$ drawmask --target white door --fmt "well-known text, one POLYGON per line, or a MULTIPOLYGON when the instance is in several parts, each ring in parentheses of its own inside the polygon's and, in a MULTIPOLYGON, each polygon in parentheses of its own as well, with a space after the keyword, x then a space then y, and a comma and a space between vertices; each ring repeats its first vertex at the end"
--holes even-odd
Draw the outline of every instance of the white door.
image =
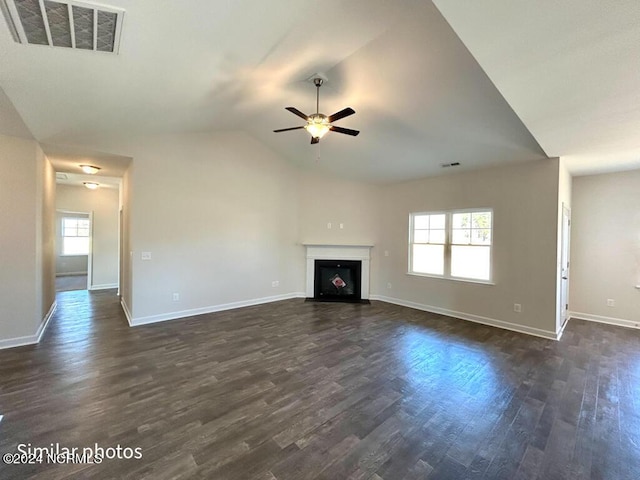
POLYGON ((571 224, 570 215, 570 211, 567 207, 563 205, 562 222, 561 273, 561 284, 560 307, 561 314, 558 320, 560 324, 556 326, 558 331, 568 319, 569 312, 568 307, 568 298, 570 271, 570 264, 569 260, 570 254, 570 228, 571 224))

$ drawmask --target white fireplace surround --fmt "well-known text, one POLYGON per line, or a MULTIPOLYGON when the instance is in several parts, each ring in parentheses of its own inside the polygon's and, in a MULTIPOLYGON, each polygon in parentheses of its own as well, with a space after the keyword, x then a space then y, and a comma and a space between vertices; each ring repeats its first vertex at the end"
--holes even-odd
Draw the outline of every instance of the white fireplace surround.
POLYGON ((373 245, 341 245, 319 244, 303 244, 306 248, 307 267, 306 268, 306 298, 314 298, 315 266, 315 260, 361 260, 361 299, 369 299, 370 289, 370 251, 373 245))

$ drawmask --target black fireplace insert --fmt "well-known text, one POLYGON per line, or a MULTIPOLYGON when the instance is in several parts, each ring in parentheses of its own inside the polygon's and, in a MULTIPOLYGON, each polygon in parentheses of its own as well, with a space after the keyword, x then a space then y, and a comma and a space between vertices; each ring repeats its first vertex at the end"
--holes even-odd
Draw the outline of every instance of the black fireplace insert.
POLYGON ((358 303, 361 302, 361 261, 347 260, 315 260, 314 299, 317 301, 350 302, 358 303))

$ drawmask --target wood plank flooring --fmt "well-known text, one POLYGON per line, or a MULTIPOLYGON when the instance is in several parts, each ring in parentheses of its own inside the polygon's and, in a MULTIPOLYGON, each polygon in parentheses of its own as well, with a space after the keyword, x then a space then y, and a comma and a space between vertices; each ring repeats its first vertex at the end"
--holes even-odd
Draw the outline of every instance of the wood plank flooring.
POLYGON ((87 275, 69 275, 65 276, 56 276, 55 281, 56 292, 68 291, 77 290, 87 290, 87 275))
POLYGON ((302 480, 327 479, 413 480, 418 479, 640 479, 640 331, 571 320, 560 343, 377 302, 370 305, 318 303, 293 300, 129 329, 113 291, 58 293, 58 309, 40 345, 0 351, 0 454, 15 452, 19 443, 42 447, 56 442, 65 447, 141 447, 143 459, 105 460, 100 464, 6 466, 0 463, 0 479, 60 479, 65 478, 302 480))

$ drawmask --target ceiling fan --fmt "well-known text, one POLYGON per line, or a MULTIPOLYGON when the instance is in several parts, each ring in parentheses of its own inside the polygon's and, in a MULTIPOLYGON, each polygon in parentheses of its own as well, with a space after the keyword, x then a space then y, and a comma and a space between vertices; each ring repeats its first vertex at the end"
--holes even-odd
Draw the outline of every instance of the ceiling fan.
POLYGON ((314 78, 314 83, 317 88, 317 94, 316 113, 309 116, 294 107, 286 107, 287 110, 305 120, 308 124, 301 126, 274 130, 275 133, 301 129, 306 129, 311 135, 311 144, 317 144, 324 135, 329 131, 353 136, 357 136, 360 132, 356 130, 349 129, 333 125, 331 124, 336 121, 356 113, 352 108, 348 107, 329 116, 319 113, 319 91, 324 82, 323 78, 314 78))

